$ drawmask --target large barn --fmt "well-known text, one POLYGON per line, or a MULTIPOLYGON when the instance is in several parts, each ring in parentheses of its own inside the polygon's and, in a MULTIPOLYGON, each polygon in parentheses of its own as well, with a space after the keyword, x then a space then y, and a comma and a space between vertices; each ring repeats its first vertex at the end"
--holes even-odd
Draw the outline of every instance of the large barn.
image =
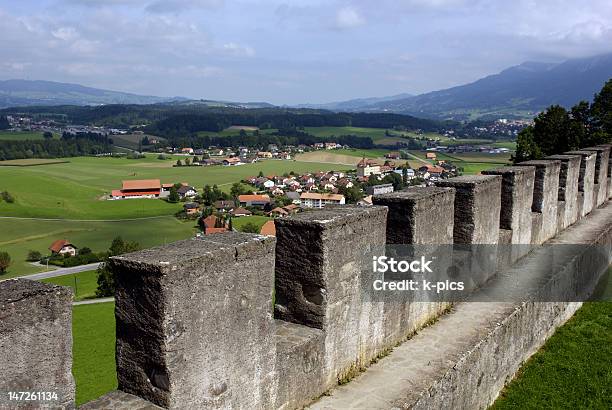
POLYGON ((122 181, 122 188, 119 190, 114 190, 110 193, 113 199, 147 198, 159 198, 162 187, 159 179, 153 179, 149 180, 128 180, 122 181))

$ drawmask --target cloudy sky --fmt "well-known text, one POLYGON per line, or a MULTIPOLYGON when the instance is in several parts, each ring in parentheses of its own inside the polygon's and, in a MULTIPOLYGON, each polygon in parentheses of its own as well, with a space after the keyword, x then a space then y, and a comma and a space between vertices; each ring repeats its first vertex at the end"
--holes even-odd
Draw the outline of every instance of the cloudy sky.
POLYGON ((278 104, 343 100, 351 98, 425 92, 465 83, 525 61, 558 61, 569 58, 612 52, 612 0, 567 1, 563 0, 470 0, 295 0, 0 0, 0 79, 19 78, 61 81, 142 94, 245 101, 266 101, 278 104))

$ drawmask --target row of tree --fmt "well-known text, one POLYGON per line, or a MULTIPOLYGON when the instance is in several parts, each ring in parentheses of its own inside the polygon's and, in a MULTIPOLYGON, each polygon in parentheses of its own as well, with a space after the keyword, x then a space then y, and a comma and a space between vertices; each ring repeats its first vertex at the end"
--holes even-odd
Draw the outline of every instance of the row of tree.
POLYGON ((549 155, 558 154, 568 151, 610 142, 612 138, 612 78, 603 87, 600 92, 595 95, 592 103, 581 101, 569 110, 558 105, 554 105, 538 115, 534 120, 534 124, 526 128, 520 132, 517 141, 517 149, 513 159, 514 163, 532 159, 539 159, 549 155))
POLYGON ((83 133, 74 135, 75 134, 65 134, 59 139, 46 138, 42 140, 0 140, 0 160, 24 159, 29 158, 54 158, 69 157, 107 153, 112 151, 112 140, 103 135, 83 133))

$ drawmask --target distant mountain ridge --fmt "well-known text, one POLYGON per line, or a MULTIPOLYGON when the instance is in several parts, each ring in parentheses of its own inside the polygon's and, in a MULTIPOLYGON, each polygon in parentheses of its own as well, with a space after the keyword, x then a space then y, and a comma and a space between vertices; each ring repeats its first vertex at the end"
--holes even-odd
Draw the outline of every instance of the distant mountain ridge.
POLYGON ((94 88, 76 84, 37 80, 12 79, 0 81, 0 107, 46 105, 91 105, 114 104, 150 104, 186 100, 181 97, 166 97, 148 96, 94 88))
MULTIPOLYGON (((471 83, 446 89, 403 98, 388 97, 386 100, 358 105, 353 104, 347 111, 380 112, 390 112, 439 119, 463 119, 481 116, 524 116, 529 117, 553 104, 559 104, 569 108, 581 100, 591 100, 594 94, 599 91, 605 82, 612 77, 612 53, 588 58, 573 59, 560 63, 527 62, 504 70, 497 74, 488 76, 471 83)), ((343 103, 334 103, 341 108, 343 103)))

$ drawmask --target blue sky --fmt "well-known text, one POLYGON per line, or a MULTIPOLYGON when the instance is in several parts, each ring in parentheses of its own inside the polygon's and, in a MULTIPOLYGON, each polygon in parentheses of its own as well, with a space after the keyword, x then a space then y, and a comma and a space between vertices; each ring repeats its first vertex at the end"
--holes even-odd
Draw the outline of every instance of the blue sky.
POLYGON ((426 92, 468 82, 525 61, 557 61, 612 51, 612 0, 574 1, 525 0, 505 1, 417 0, 336 1, 218 0, 0 0, 0 79, 21 78, 73 82, 91 86, 143 94, 243 101, 265 101, 281 104, 330 102, 352 98, 426 92))

